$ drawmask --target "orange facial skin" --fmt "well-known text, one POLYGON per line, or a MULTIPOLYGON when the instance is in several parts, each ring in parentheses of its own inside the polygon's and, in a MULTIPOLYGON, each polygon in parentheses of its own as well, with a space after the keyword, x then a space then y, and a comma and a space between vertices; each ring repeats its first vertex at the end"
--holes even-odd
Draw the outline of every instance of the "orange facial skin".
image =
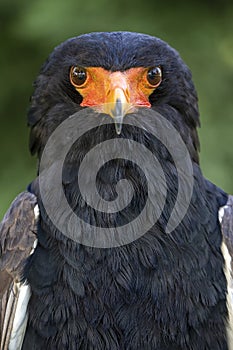
POLYGON ((108 71, 100 67, 87 67, 86 70, 87 77, 83 85, 76 85, 72 78, 72 74, 70 74, 70 81, 83 98, 81 106, 89 107, 93 107, 100 112, 106 113, 113 117, 112 112, 117 101, 120 101, 123 108, 123 114, 129 113, 134 111, 136 107, 151 107, 149 100, 149 96, 160 83, 161 81, 156 85, 151 85, 147 79, 148 68, 142 67, 132 68, 122 72, 120 71, 114 72, 108 71))

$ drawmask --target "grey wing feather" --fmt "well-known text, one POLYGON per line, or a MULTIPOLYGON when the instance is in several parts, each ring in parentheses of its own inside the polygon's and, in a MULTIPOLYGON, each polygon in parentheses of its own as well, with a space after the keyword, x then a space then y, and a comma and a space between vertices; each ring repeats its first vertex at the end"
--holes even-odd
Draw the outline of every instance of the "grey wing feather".
POLYGON ((231 194, 228 198, 227 204, 223 207, 220 209, 220 213, 219 213, 223 236, 224 241, 228 249, 231 259, 231 269, 233 272, 233 197, 231 194))
MULTIPOLYGON (((12 336, 12 329, 15 322, 19 325, 19 321, 15 321, 15 313, 17 308, 20 309, 17 304, 19 299, 22 298, 23 285, 26 286, 21 282, 22 272, 26 260, 32 251, 36 241, 37 223, 38 214, 36 210, 38 207, 35 195, 29 192, 23 192, 16 197, 0 224, 0 330, 1 350, 10 349, 10 344, 12 336)), ((19 320, 25 323, 26 316, 19 320)))
POLYGON ((227 328, 228 338, 228 344, 229 350, 233 350, 233 196, 229 196, 228 199, 227 204, 219 210, 219 220, 220 220, 223 237, 222 251, 225 261, 225 274, 227 279, 228 285, 228 297, 227 295, 228 303, 228 309, 229 315, 227 328))

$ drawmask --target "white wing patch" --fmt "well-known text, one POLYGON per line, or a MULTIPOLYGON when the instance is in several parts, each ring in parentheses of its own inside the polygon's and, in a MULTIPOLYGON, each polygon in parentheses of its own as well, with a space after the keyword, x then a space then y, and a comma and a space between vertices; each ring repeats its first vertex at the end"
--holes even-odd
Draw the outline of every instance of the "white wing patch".
MULTIPOLYGON (((233 277, 231 267, 231 261, 232 259, 229 253, 228 249, 226 245, 223 240, 222 247, 222 252, 225 262, 225 273, 227 280, 228 291, 227 300, 229 317, 228 321, 227 330, 228 340, 228 344, 229 350, 233 350, 233 277)), ((221 224, 224 216, 225 209, 229 208, 226 204, 224 207, 220 208, 219 213, 219 220, 221 224)))
POLYGON ((18 294, 17 304, 16 307, 14 320, 10 339, 9 344, 8 350, 19 350, 21 349, 24 337, 27 324, 28 317, 27 308, 31 293, 29 284, 14 283, 14 289, 16 289, 18 294))
MULTIPOLYGON (((14 282, 12 294, 17 295, 17 299, 14 319, 11 333, 10 337, 8 350, 20 350, 22 346, 26 329, 28 316, 27 308, 31 294, 30 284, 24 283, 14 282)), ((32 252, 31 250, 30 255, 33 254, 38 242, 37 238, 34 242, 32 252)))
POLYGON ((224 218, 225 209, 226 209, 229 207, 226 205, 220 208, 218 214, 220 224, 221 222, 222 224, 223 216, 224 218))
POLYGON ((40 213, 38 204, 36 204, 34 208, 34 211, 35 219, 38 220, 39 216, 40 213))
POLYGON ((231 273, 231 257, 228 251, 228 249, 224 242, 222 245, 222 251, 225 261, 225 274, 227 279, 228 287, 228 291, 227 300, 229 317, 228 322, 227 328, 228 342, 229 350, 233 350, 233 281, 231 273))
MULTIPOLYGON (((27 325, 28 318, 28 314, 27 309, 31 294, 31 289, 29 284, 25 283, 14 282, 13 289, 11 294, 17 295, 17 299, 14 319, 9 342, 8 350, 21 350, 27 325)), ((35 219, 38 220, 40 214, 38 204, 34 208, 35 219)), ((30 255, 34 253, 36 247, 38 242, 37 238, 34 242, 33 247, 30 253, 30 255)))

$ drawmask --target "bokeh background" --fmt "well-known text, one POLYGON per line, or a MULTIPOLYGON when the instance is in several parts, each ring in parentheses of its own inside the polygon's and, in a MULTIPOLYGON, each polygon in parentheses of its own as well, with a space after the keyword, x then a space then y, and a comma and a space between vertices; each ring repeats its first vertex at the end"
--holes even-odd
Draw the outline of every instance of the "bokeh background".
POLYGON ((115 2, 107 0, 68 0, 64 1, 44 0, 36 1, 30 0, 0 0, 0 23, 1 27, 0 46, 0 203, 0 219, 15 196, 21 191, 25 189, 27 185, 36 175, 36 159, 31 157, 28 150, 28 137, 29 131, 26 125, 26 116, 29 103, 29 98, 33 91, 32 84, 38 73, 40 66, 56 45, 68 38, 85 32, 98 31, 128 30, 146 33, 157 36, 168 42, 179 51, 181 55, 193 72, 193 79, 198 92, 202 126, 200 130, 201 150, 201 163, 204 175, 227 192, 233 193, 233 36, 233 0, 225 0, 161 1, 155 0, 119 0, 115 2))

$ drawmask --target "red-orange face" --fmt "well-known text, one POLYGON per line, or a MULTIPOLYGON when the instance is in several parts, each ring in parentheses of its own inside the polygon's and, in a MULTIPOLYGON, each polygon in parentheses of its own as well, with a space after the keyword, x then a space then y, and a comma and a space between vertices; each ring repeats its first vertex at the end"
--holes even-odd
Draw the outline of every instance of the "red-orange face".
POLYGON ((138 107, 152 107, 149 101, 149 97, 154 90, 159 86, 162 80, 162 72, 160 67, 147 68, 143 67, 132 68, 122 72, 119 71, 115 72, 108 71, 100 67, 77 67, 73 66, 70 70, 70 80, 75 89, 80 93, 83 98, 81 106, 91 107, 102 113, 108 114, 115 119, 117 132, 120 134, 123 117, 128 113, 132 113, 138 107))

